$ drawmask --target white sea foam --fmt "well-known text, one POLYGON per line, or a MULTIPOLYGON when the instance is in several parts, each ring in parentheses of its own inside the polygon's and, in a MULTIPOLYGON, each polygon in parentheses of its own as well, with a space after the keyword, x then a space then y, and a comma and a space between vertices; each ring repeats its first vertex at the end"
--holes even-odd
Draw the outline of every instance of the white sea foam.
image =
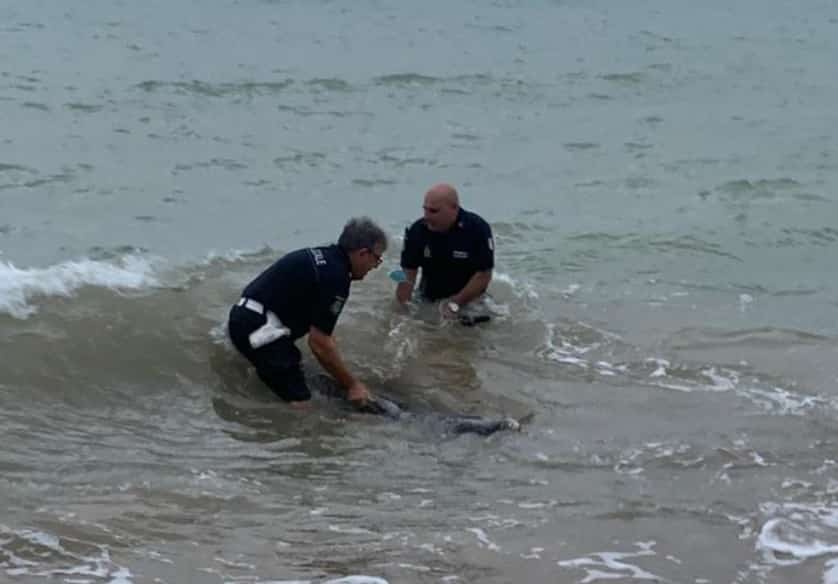
POLYGON ((658 387, 689 393, 694 391, 725 392, 736 390, 739 385, 739 374, 732 370, 713 367, 701 371, 701 376, 709 382, 705 383, 689 380, 670 381, 671 377, 666 367, 670 367, 670 363, 655 359, 651 359, 646 362, 658 363, 658 368, 649 376, 658 379, 651 384, 658 387))
POLYGON ((827 399, 816 396, 804 395, 776 387, 770 390, 758 388, 749 388, 746 392, 748 397, 762 409, 765 413, 781 415, 802 415, 813 408, 820 406, 834 408, 833 404, 827 399))
POLYGON ((516 296, 526 298, 532 300, 537 300, 539 297, 534 285, 528 282, 522 282, 515 279, 510 275, 502 272, 495 271, 493 275, 493 280, 506 283, 511 287, 516 296))
POLYGON ((70 261, 44 268, 20 269, 9 263, 0 263, 0 313, 6 313, 22 319, 34 314, 38 309, 32 303, 32 298, 40 296, 69 296, 83 286, 96 286, 114 289, 137 289, 157 284, 150 261, 136 256, 127 256, 116 263, 88 260, 70 261))
MULTIPOLYGON (((614 364, 601 360, 592 362, 584 357, 587 353, 599 349, 603 343, 595 342, 588 346, 575 345, 568 340, 561 338, 561 334, 556 324, 552 323, 546 323, 545 339, 543 345, 537 352, 540 357, 546 360, 569 365, 573 365, 582 369, 591 370, 600 375, 611 377, 628 373, 628 366, 621 364, 614 364)), ((609 332, 594 329, 600 335, 606 338, 619 338, 609 332)))
POLYGON ((489 539, 485 532, 479 528, 468 528, 467 530, 475 535, 482 546, 494 551, 500 550, 500 547, 489 539))
POLYGON ((215 250, 210 250, 205 257, 203 264, 206 265, 211 264, 218 260, 230 262, 234 262, 242 260, 252 256, 269 253, 271 249, 264 247, 257 250, 245 250, 235 249, 222 252, 219 252, 215 250))
POLYGON ((543 348, 538 352, 545 360, 575 365, 586 369, 589 365, 587 361, 580 356, 589 350, 584 347, 577 347, 562 339, 558 339, 559 345, 556 344, 556 337, 560 336, 557 326, 553 323, 546 323, 545 336, 543 348))
POLYGON ((322 584, 389 584, 387 580, 381 578, 363 575, 352 575, 322 582, 322 584))
POLYGON ((412 323, 411 319, 404 317, 399 317, 391 327, 386 344, 388 354, 392 355, 393 366, 395 371, 399 371, 406 361, 413 357, 418 347, 416 338, 413 336, 412 323))
MULTIPOLYGON (((776 504, 769 503, 762 506, 764 512, 769 518, 763 525, 758 536, 756 546, 762 553, 764 561, 778 565, 793 565, 819 556, 838 554, 838 507, 828 505, 793 503, 776 504)), ((829 571, 835 575, 834 568, 829 571)))
POLYGON ((739 308, 742 313, 746 312, 751 304, 753 303, 754 299, 751 295, 747 294, 740 294, 739 299, 739 308))
POLYGON ((715 366, 701 371, 702 374, 712 382, 710 384, 703 387, 710 391, 715 391, 724 392, 734 390, 739 384, 739 375, 734 371, 727 369, 717 369, 715 366))
POLYGON ((328 525, 329 532, 330 531, 343 534, 358 535, 370 535, 374 534, 374 532, 365 528, 355 527, 346 527, 338 525, 328 525))
POLYGON ((336 579, 331 579, 323 581, 301 580, 280 580, 256 581, 255 584, 390 584, 387 580, 376 577, 364 575, 349 575, 351 576, 340 577, 336 579))
POLYGON ((228 326, 226 321, 218 323, 210 329, 209 335, 214 344, 225 346, 232 350, 233 346, 228 334, 228 326))
POLYGON ((88 582, 93 579, 106 581, 110 584, 130 584, 134 581, 132 573, 127 568, 115 564, 111 559, 108 547, 103 545, 95 545, 96 553, 87 555, 70 551, 63 546, 60 538, 45 532, 27 529, 15 530, 0 524, 0 556, 8 559, 4 562, 0 561, 0 568, 5 568, 5 574, 12 576, 21 576, 32 575, 49 579, 53 577, 64 577, 61 581, 74 582, 88 582), (37 560, 21 558, 14 554, 11 549, 5 549, 7 544, 12 549, 14 540, 25 540, 34 549, 33 558, 50 558, 51 568, 43 568, 37 560))
POLYGON ((629 559, 644 556, 655 556, 654 542, 638 542, 634 544, 640 549, 633 553, 605 552, 595 553, 581 558, 559 561, 558 566, 585 570, 586 576, 579 582, 586 583, 601 580, 628 579, 660 581, 663 579, 627 561, 629 559))
MULTIPOLYGON (((644 358, 644 365, 652 369, 646 375, 650 384, 656 387, 687 393, 696 392, 731 392, 754 403, 766 414, 801 416, 818 407, 838 411, 838 399, 824 396, 803 394, 780 387, 760 387, 746 383, 739 371, 725 367, 707 367, 699 371, 700 375, 683 376, 678 374, 679 370, 690 367, 671 363, 668 359, 656 357, 644 358)), ((592 361, 585 358, 587 354, 598 349, 601 344, 596 342, 588 346, 578 346, 563 338, 557 324, 547 322, 543 346, 537 352, 538 356, 546 360, 590 370, 602 376, 616 376, 630 373, 629 365, 615 365, 602 360, 592 361)), ((605 336, 609 333, 599 332, 605 336)))
POLYGON ((649 358, 645 360, 647 363, 651 363, 656 365, 656 369, 648 377, 665 377, 667 374, 667 368, 670 367, 670 361, 663 359, 649 358))
POLYGON ((701 378, 693 380, 681 379, 670 374, 671 363, 662 359, 646 359, 646 363, 656 367, 649 377, 655 379, 651 383, 657 387, 684 392, 702 391, 709 392, 732 392, 741 397, 754 403, 764 414, 798 416, 805 415, 815 408, 838 410, 838 401, 828 397, 804 394, 779 387, 762 387, 746 383, 739 372, 728 368, 711 367, 701 370, 701 378))

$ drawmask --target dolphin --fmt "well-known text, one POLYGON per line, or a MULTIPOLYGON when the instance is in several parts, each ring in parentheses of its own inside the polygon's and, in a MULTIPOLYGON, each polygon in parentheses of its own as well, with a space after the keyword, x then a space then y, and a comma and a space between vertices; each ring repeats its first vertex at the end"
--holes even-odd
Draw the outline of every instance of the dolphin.
POLYGON ((490 417, 474 415, 456 414, 433 414, 429 413, 419 414, 407 411, 394 402, 381 396, 372 395, 365 403, 356 407, 361 412, 384 416, 394 420, 407 420, 413 418, 431 418, 435 424, 441 425, 445 433, 456 435, 470 433, 487 436, 499 431, 520 431, 522 421, 511 417, 490 417))
MULTIPOLYGON (((382 416, 395 421, 406 421, 413 420, 430 422, 435 426, 440 427, 445 434, 458 435, 471 433, 486 436, 502 431, 520 431, 523 425, 531 421, 535 414, 531 413, 519 419, 506 416, 485 416, 461 414, 457 413, 413 412, 408 410, 394 401, 379 395, 372 394, 363 404, 350 404, 359 412, 382 416)), ((308 384, 329 398, 345 399, 345 394, 332 379, 324 375, 317 375, 317 382, 308 384)))

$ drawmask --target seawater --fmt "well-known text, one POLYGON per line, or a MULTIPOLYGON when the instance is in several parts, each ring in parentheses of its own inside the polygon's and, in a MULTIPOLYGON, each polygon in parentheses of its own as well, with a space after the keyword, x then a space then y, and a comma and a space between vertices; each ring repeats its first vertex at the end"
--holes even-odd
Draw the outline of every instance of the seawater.
POLYGON ((674 582, 838 582, 836 248, 838 10, 832 2, 518 2, 388 5, 377 2, 174 2, 56 4, 10 0, 0 8, 0 490, 0 579, 12 582, 575 582, 655 580, 674 582), (225 340, 224 316, 246 282, 286 250, 334 241, 347 217, 370 214, 393 236, 383 267, 355 286, 336 333, 349 362, 375 390, 416 410, 535 417, 521 434, 448 437, 421 423, 397 423, 358 414, 322 398, 306 416, 289 411, 263 387, 225 340), (444 324, 432 308, 407 315, 394 307, 388 272, 397 267, 403 229, 419 215, 424 189, 443 179, 459 187, 463 205, 490 220, 497 240, 493 323, 468 329, 444 324))

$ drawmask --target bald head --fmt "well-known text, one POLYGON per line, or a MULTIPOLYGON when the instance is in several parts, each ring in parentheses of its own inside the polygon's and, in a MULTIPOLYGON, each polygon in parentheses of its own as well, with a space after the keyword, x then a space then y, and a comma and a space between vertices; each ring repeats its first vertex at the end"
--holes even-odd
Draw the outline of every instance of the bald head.
POLYGON ((440 183, 433 186, 426 192, 423 205, 425 223, 431 231, 447 231, 455 224, 459 209, 459 199, 457 191, 452 185, 445 183, 440 183))
POLYGON ((431 187, 426 194, 426 200, 431 199, 436 203, 445 204, 452 206, 459 206, 458 194, 456 190, 452 185, 445 183, 440 183, 431 187))

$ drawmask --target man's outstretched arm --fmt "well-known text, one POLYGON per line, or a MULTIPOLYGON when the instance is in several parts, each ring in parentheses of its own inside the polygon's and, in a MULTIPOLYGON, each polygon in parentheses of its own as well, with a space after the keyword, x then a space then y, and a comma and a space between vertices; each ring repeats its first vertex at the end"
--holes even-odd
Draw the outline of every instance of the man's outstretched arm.
POLYGON ((462 306, 477 298, 487 290, 492 278, 492 269, 484 271, 476 272, 469 280, 463 288, 458 292, 450 297, 450 300, 462 306))
POLYGON ((407 303, 410 299, 414 289, 416 280, 418 273, 418 269, 403 269, 406 279, 398 284, 396 288, 396 298, 399 303, 403 304, 407 303))
POLYGON ((308 340, 309 347, 320 364, 347 392, 347 399, 351 401, 363 401, 369 398, 369 393, 365 385, 352 375, 345 363, 332 336, 323 332, 315 326, 310 326, 308 340))

